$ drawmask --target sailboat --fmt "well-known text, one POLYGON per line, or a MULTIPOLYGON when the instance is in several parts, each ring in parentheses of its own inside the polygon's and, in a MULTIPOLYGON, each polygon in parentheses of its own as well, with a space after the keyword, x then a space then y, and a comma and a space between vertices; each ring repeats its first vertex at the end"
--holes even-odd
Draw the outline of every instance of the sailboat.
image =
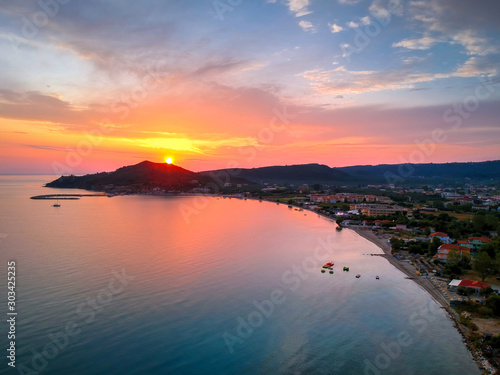
POLYGON ((56 201, 58 202, 52 205, 54 207, 58 207, 62 206, 59 204, 59 200, 56 201))

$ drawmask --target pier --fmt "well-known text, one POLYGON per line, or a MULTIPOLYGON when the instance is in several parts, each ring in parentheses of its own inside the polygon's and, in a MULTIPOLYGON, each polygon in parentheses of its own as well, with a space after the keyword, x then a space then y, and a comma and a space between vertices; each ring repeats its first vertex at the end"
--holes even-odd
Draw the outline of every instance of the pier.
POLYGON ((81 198, 82 197, 108 197, 108 195, 104 194, 50 194, 48 195, 39 195, 30 197, 30 199, 41 200, 39 199, 48 200, 77 200, 81 198))

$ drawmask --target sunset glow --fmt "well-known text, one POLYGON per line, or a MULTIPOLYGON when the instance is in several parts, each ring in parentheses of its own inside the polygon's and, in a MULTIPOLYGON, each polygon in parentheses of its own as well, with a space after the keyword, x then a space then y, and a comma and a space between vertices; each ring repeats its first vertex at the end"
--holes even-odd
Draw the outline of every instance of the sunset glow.
POLYGON ((5 29, 0 35, 1 56, 0 97, 0 173, 24 173, 77 174, 111 170, 145 160, 162 162, 167 154, 176 154, 176 164, 194 171, 225 168, 230 164, 238 167, 314 163, 336 166, 385 163, 475 161, 500 159, 499 93, 500 35, 498 2, 488 0, 479 7, 467 0, 431 0, 424 5, 420 2, 365 0, 354 1, 268 0, 243 2, 221 9, 208 2, 163 2, 151 0, 139 3, 101 2, 71 2, 58 5, 56 12, 47 16, 47 25, 37 26, 33 16, 44 11, 36 2, 6 2, 0 11, 0 21, 5 29))
POLYGON ((168 164, 172 164, 173 160, 171 157, 167 157, 169 158, 166 158, 165 162, 168 164))

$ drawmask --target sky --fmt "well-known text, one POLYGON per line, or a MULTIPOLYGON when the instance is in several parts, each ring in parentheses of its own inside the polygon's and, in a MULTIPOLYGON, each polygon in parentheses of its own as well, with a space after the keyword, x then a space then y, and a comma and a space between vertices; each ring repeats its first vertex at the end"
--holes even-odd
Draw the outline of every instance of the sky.
POLYGON ((500 1, 438 0, 417 1, 387 0, 197 0, 96 1, 56 0, 24 1, 0 0, 0 174, 77 174, 107 171, 148 160, 161 163, 170 156, 175 164, 192 171, 313 163, 336 167, 353 165, 500 160, 500 1))

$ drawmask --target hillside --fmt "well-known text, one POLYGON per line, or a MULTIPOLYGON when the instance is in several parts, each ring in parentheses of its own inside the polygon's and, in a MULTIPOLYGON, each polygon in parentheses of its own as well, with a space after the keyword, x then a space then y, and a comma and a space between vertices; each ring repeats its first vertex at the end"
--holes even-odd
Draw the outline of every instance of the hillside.
POLYGON ((391 183, 408 185, 449 183, 479 182, 498 183, 500 179, 500 161, 461 163, 397 165, 355 166, 336 168, 331 168, 325 165, 315 164, 310 164, 283 166, 275 166, 236 170, 226 169, 200 172, 196 173, 174 165, 144 161, 138 164, 120 168, 113 172, 105 172, 81 176, 63 176, 47 184, 46 187, 63 188, 78 188, 97 191, 111 191, 116 188, 125 188, 131 191, 139 191, 143 189, 152 189, 157 187, 166 190, 187 191, 197 187, 214 187, 221 188, 227 182, 234 184, 261 185, 265 183, 290 184, 364 185, 371 184, 384 184, 391 183))
POLYGON ((78 188, 97 191, 105 191, 117 186, 124 186, 137 189, 144 189, 158 187, 167 189, 182 190, 194 187, 199 185, 199 177, 196 173, 177 166, 164 163, 156 163, 144 161, 135 165, 122 167, 113 172, 105 172, 82 176, 62 176, 58 179, 47 184, 46 187, 65 188, 78 188))

